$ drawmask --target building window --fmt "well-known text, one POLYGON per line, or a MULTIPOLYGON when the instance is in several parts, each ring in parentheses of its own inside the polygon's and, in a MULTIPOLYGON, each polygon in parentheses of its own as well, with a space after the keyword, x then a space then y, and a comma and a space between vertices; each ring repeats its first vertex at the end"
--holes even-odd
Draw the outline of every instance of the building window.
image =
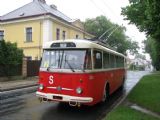
POLYGON ((66 36, 66 31, 63 31, 62 36, 63 40, 65 40, 66 36))
POLYGON ((26 42, 32 42, 32 27, 28 27, 27 29, 26 27, 26 42))
POLYGON ((4 30, 0 30, 0 40, 3 40, 4 38, 4 30))
POLYGON ((60 38, 60 29, 58 27, 56 30, 56 39, 59 40, 60 38))
POLYGON ((79 37, 79 35, 76 35, 76 39, 80 38, 79 37))

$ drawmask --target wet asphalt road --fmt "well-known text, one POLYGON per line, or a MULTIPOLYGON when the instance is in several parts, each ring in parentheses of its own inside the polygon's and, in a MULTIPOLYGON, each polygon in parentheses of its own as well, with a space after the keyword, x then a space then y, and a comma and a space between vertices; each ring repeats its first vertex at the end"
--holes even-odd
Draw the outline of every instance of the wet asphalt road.
POLYGON ((110 100, 106 103, 101 103, 94 106, 82 106, 79 108, 75 107, 71 107, 67 104, 57 103, 56 102, 52 103, 40 103, 35 95, 35 92, 36 88, 34 87, 14 91, 4 92, 0 93, 0 120, 99 120, 103 118, 109 111, 111 111, 114 106, 126 96, 129 92, 136 84, 142 76, 149 73, 150 72, 144 71, 140 71, 136 72, 130 71, 127 73, 127 77, 124 90, 117 90, 115 93, 111 95, 110 100))

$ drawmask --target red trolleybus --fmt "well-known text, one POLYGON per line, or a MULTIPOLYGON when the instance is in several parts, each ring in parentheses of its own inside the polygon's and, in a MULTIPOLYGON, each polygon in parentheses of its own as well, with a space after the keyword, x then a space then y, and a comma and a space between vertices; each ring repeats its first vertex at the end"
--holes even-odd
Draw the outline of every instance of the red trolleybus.
POLYGON ((113 92, 124 84, 125 76, 125 56, 108 48, 101 44, 95 41, 83 40, 59 40, 57 41, 53 41, 46 44, 44 48, 42 60, 40 69, 39 78, 39 87, 36 94, 41 100, 46 101, 52 101, 67 102, 71 105, 74 106, 82 104, 89 105, 93 105, 97 103, 102 101, 106 101, 109 95, 113 93, 113 92))

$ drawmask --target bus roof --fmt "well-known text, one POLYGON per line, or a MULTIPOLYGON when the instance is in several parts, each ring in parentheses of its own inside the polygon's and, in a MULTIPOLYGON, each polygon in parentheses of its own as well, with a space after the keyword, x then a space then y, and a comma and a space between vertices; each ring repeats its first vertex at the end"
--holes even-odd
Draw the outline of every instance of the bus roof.
MULTIPOLYGON (((66 47, 69 48, 78 48, 83 49, 88 48, 86 49, 91 48, 93 48, 105 51, 119 56, 125 57, 127 57, 122 54, 108 48, 102 45, 98 44, 94 41, 87 40, 83 39, 67 39, 65 40, 57 40, 48 42, 47 41, 43 47, 43 49, 54 49, 54 47, 50 47, 53 45, 51 44, 58 43, 73 43, 77 46, 75 47, 66 47)), ((59 49, 62 49, 60 46, 59 49)), ((56 49, 58 49, 57 46, 56 49)))

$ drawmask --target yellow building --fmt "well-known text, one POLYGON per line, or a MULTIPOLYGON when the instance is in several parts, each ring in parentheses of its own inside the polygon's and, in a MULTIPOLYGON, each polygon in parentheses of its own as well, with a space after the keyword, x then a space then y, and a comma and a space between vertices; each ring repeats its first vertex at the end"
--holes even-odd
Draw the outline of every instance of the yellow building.
POLYGON ((4 40, 17 43, 18 47, 23 49, 25 57, 32 60, 41 58, 42 50, 43 45, 48 41, 63 39, 72 39, 76 38, 77 39, 90 38, 94 37, 94 36, 84 31, 84 26, 80 20, 74 20, 68 17, 59 11, 55 5, 47 5, 45 0, 33 0, 33 2, 27 4, 7 14, 0 17, 0 40, 4 39, 4 40))

